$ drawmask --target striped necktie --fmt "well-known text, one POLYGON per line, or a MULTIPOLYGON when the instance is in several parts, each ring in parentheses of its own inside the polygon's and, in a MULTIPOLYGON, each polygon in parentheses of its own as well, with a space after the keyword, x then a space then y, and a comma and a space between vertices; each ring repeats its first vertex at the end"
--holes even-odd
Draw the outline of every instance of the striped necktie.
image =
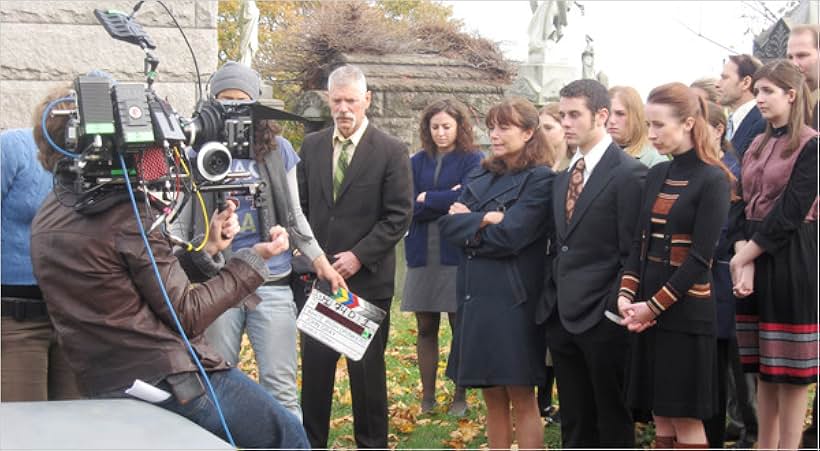
POLYGON ((333 189, 334 201, 337 199, 343 182, 345 177, 345 174, 350 162, 350 157, 349 150, 353 145, 352 140, 348 139, 341 141, 342 145, 337 162, 333 177, 333 189))

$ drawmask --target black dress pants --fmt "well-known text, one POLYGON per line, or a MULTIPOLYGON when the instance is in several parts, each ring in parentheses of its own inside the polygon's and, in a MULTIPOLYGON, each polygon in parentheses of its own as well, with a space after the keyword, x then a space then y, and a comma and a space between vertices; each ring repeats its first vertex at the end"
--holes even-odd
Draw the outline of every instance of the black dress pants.
POLYGON ((635 448, 634 425, 631 413, 625 403, 625 380, 629 341, 627 329, 603 319, 594 327, 580 334, 571 334, 559 321, 557 309, 547 321, 547 344, 552 354, 560 402, 562 447, 567 448, 635 448))
MULTIPOLYGON (((354 436, 358 448, 387 448, 388 420, 386 377, 384 354, 389 334, 390 310, 391 299, 367 300, 388 313, 361 360, 357 362, 350 359, 346 361, 349 373, 354 423, 354 436)), ((340 354, 332 349, 302 333, 302 380, 301 403, 303 414, 303 423, 312 449, 328 447, 328 436, 336 369, 340 354)))

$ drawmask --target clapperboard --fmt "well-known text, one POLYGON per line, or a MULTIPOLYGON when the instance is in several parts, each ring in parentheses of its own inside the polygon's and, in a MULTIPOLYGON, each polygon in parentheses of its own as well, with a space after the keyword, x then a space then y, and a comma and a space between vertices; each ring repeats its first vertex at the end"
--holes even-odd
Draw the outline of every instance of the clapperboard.
POLYGON ((316 282, 297 320, 297 326, 299 330, 329 347, 355 361, 360 360, 364 354, 386 315, 385 311, 357 296, 344 288, 340 288, 336 293, 330 294, 331 289, 326 282, 321 280, 316 282))

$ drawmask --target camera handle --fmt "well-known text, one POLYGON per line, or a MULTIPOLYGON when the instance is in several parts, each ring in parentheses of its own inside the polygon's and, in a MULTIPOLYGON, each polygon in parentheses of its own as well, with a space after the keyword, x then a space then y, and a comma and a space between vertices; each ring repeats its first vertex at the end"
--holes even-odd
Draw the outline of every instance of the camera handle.
POLYGON ((263 182, 226 184, 200 186, 200 192, 217 192, 217 207, 220 211, 226 207, 225 200, 225 192, 236 192, 240 195, 251 195, 253 198, 253 204, 256 210, 258 217, 258 228, 260 241, 270 241, 269 231, 271 227, 275 225, 266 206, 265 198, 266 184, 263 182))

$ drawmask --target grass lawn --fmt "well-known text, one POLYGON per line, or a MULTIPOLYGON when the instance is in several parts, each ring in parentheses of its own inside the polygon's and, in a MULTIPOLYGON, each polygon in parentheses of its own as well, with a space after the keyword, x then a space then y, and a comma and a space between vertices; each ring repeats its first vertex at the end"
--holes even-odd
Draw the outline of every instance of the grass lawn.
MULTIPOLYGON (((440 336, 440 360, 437 383, 437 406, 433 414, 420 414, 421 384, 415 350, 416 322, 414 314, 399 312, 400 300, 392 303, 390 334, 386 359, 389 412, 390 419, 389 442, 391 447, 401 449, 436 448, 461 449, 486 447, 486 437, 484 433, 485 411, 479 390, 468 390, 467 395, 469 407, 467 415, 459 419, 446 414, 452 398, 454 384, 444 374, 451 336, 446 316, 442 318, 440 336)), ((355 448, 350 392, 345 361, 341 358, 337 367, 332 411, 329 447, 340 449, 355 448)), ((252 351, 245 335, 241 353, 240 368, 252 377, 257 379, 257 371, 252 351)), ((560 445, 560 431, 557 425, 545 426, 545 442, 551 449, 560 445)))
MULTIPOLYGON (((437 406, 432 414, 420 415, 421 384, 416 355, 416 323, 414 314, 399 312, 400 300, 395 298, 392 304, 390 331, 386 360, 389 413, 389 445, 395 449, 419 449, 423 448, 470 449, 487 448, 487 442, 484 429, 486 413, 479 390, 468 390, 467 397, 469 407, 467 415, 460 419, 449 416, 447 412, 454 389, 453 383, 444 376, 451 336, 446 316, 441 318, 439 368, 437 382, 437 406)), ((355 449, 351 400, 346 365, 341 358, 337 367, 328 447, 338 449, 355 449)), ((253 378, 257 378, 256 364, 246 335, 243 340, 239 367, 253 378)), ((639 447, 649 448, 654 437, 653 428, 639 423, 636 427, 636 441, 639 447)), ((545 427, 545 444, 550 448, 560 448, 560 427, 552 424, 545 427)), ((403 287, 403 270, 399 268, 396 287, 403 287)), ((811 404, 815 388, 811 387, 809 400, 811 404)), ((402 262, 401 245, 396 260, 402 262)), ((810 421, 811 405, 808 406, 807 425, 810 421)), ((298 383, 301 388, 301 370, 298 383)))

